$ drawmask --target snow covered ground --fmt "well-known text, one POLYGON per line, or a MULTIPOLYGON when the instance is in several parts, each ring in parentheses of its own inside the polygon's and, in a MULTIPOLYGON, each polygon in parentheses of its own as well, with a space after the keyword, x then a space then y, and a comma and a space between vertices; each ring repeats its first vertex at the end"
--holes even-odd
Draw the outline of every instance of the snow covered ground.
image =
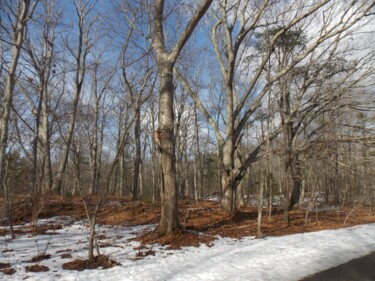
POLYGON ((138 250, 133 250, 139 243, 128 240, 140 231, 150 229, 155 226, 131 227, 99 227, 100 243, 108 243, 109 247, 101 248, 101 253, 108 255, 122 265, 109 269, 86 270, 81 272, 63 270, 61 264, 79 258, 85 259, 86 253, 88 229, 84 221, 74 221, 67 217, 40 221, 40 223, 63 223, 63 228, 46 234, 37 236, 28 235, 18 236, 14 241, 6 241, 4 237, 0 237, 0 263, 10 263, 13 268, 17 270, 15 274, 10 276, 0 273, 0 280, 76 280, 117 280, 261 280, 298 280, 309 275, 346 262, 352 259, 366 255, 375 250, 375 224, 371 224, 342 229, 292 235, 280 237, 269 237, 260 240, 249 237, 238 240, 226 238, 218 238, 212 247, 204 245, 198 247, 190 247, 179 250, 168 250, 164 247, 158 246, 153 246, 154 256, 150 255, 141 260, 134 259, 138 250), (38 264, 47 266, 50 270, 46 272, 33 273, 25 271, 25 266, 33 264, 28 262, 32 257, 43 253, 50 254, 51 258, 38 264), (73 258, 64 259, 60 256, 69 252, 73 258))

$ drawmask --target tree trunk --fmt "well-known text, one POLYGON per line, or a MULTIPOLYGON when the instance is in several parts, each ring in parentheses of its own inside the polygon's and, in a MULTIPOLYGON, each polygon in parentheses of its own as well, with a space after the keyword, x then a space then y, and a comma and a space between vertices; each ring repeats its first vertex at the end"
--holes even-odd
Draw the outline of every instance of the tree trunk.
POLYGON ((53 190, 57 191, 58 194, 62 194, 62 183, 68 160, 69 153, 72 142, 74 131, 76 120, 76 116, 78 104, 80 97, 81 87, 80 87, 75 90, 75 95, 70 116, 68 131, 65 138, 65 144, 58 170, 56 177, 53 183, 53 190))
POLYGON ((244 192, 244 186, 245 182, 243 180, 238 184, 236 193, 237 197, 237 206, 240 207, 245 207, 244 192))
POLYGON ((264 187, 265 183, 267 180, 267 175, 264 175, 264 171, 261 176, 260 183, 260 185, 258 197, 258 209, 257 228, 257 238, 263 238, 262 227, 263 208, 263 201, 264 187))
POLYGON ((16 72, 23 42, 24 37, 24 33, 28 19, 32 16, 36 3, 35 3, 29 14, 30 4, 31 0, 23 0, 15 20, 14 27, 12 55, 7 77, 6 82, 4 96, 2 97, 0 127, 0 183, 3 188, 6 204, 6 208, 8 220, 11 232, 11 238, 14 239, 15 237, 13 229, 13 226, 11 210, 11 204, 9 194, 9 187, 7 177, 8 168, 6 164, 6 157, 8 142, 8 133, 11 110, 13 102, 13 93, 16 82, 16 72))
POLYGON ((221 204, 224 211, 229 214, 234 214, 236 209, 235 194, 236 186, 233 180, 232 172, 234 165, 233 161, 232 144, 231 140, 228 140, 225 144, 223 148, 223 164, 225 169, 222 173, 222 200, 221 204))
POLYGON ((36 194, 39 194, 41 190, 41 187, 38 182, 38 156, 39 148, 38 150, 39 144, 39 134, 41 117, 43 100, 44 98, 43 93, 44 95, 44 87, 48 86, 46 85, 41 85, 41 88, 39 92, 40 94, 38 102, 38 105, 36 109, 35 116, 34 135, 32 143, 32 162, 33 166, 32 177, 32 193, 38 197, 40 196, 36 194))
POLYGON ((221 160, 221 148, 219 144, 217 144, 216 157, 216 162, 217 166, 216 173, 217 184, 218 190, 216 191, 219 191, 221 195, 220 201, 221 201, 224 195, 223 193, 222 180, 221 160))
POLYGON ((159 106, 159 127, 158 131, 160 132, 160 160, 162 177, 161 178, 161 188, 160 192, 161 200, 161 217, 158 230, 159 235, 165 235, 179 232, 180 230, 178 219, 178 215, 177 192, 175 177, 175 150, 174 127, 174 114, 173 109, 174 95, 173 72, 173 65, 172 63, 161 65, 159 61, 159 83, 160 87, 159 106))
POLYGON ((200 150, 199 136, 198 117, 197 106, 195 101, 194 106, 194 136, 195 134, 194 141, 195 154, 194 161, 194 196, 196 203, 200 199, 199 196, 200 192, 202 189, 202 181, 203 177, 200 150))
MULTIPOLYGON (((151 146, 151 150, 152 178, 152 203, 155 204, 156 200, 156 174, 157 168, 156 170, 157 154, 155 142, 152 141, 151 146)), ((155 130, 155 115, 154 100, 152 100, 151 103, 151 116, 152 120, 151 127, 153 133, 155 130)))
POLYGON ((94 66, 93 88, 94 98, 94 107, 93 111, 94 115, 93 125, 92 138, 93 136, 91 151, 90 155, 91 157, 90 161, 91 163, 91 177, 92 175, 91 183, 90 194, 95 194, 97 191, 98 180, 97 176, 98 162, 98 137, 99 115, 99 107, 98 86, 98 82, 97 75, 99 64, 96 60, 94 66))
POLYGON ((294 164, 291 170, 292 174, 293 186, 291 197, 290 208, 291 209, 296 205, 300 203, 302 187, 302 178, 300 165, 298 160, 296 159, 294 162, 294 164))
POLYGON ((28 17, 31 17, 32 12, 28 15, 30 7, 30 0, 23 0, 21 8, 16 16, 15 31, 13 39, 13 43, 11 63, 10 62, 8 77, 7 75, 4 95, 2 100, 1 117, 0 124, 1 122, 0 142, 0 183, 5 190, 4 184, 8 184, 4 180, 4 174, 5 160, 7 151, 8 141, 8 133, 10 117, 11 107, 12 109, 14 87, 16 82, 16 71, 23 41, 23 36, 24 32, 27 22, 28 17))
POLYGON ((42 164, 43 169, 42 173, 43 173, 44 184, 43 185, 45 190, 52 190, 53 180, 52 170, 51 157, 50 132, 49 119, 48 121, 49 111, 49 107, 48 100, 49 102, 48 92, 46 88, 43 101, 42 116, 41 140, 43 148, 43 166, 42 164))
POLYGON ((136 114, 134 127, 135 149, 134 168, 133 181, 132 196, 132 200, 137 200, 138 198, 138 194, 140 175, 141 152, 141 142, 140 138, 141 132, 140 108, 140 107, 138 103, 135 109, 135 116, 136 114))
POLYGON ((56 177, 53 183, 53 190, 54 190, 61 194, 61 190, 63 178, 66 168, 68 162, 68 158, 73 137, 75 127, 78 104, 79 103, 82 89, 86 71, 86 59, 90 49, 92 46, 89 41, 89 29, 85 29, 85 18, 90 12, 92 8, 86 9, 84 4, 80 2, 80 3, 76 5, 81 5, 81 7, 76 7, 76 10, 79 22, 78 25, 78 42, 77 51, 74 56, 75 62, 74 85, 74 96, 72 104, 71 113, 70 111, 68 130, 65 136, 65 145, 60 163, 56 177))
POLYGON ((96 216, 92 216, 91 219, 89 216, 89 223, 90 229, 88 250, 88 260, 91 262, 93 262, 95 257, 94 252, 95 233, 96 220, 96 216))
POLYGON ((12 203, 8 190, 8 186, 9 186, 7 182, 8 180, 7 171, 8 173, 8 162, 6 162, 4 166, 4 176, 3 181, 4 181, 3 185, 4 189, 4 194, 5 204, 6 214, 10 230, 11 235, 11 239, 15 239, 15 235, 13 225, 12 207, 12 203))
POLYGON ((213 0, 204 0, 191 17, 185 29, 170 52, 169 53, 165 39, 164 28, 164 0, 156 0, 154 3, 154 16, 153 20, 154 34, 154 39, 152 44, 157 60, 159 84, 160 91, 159 96, 159 127, 157 131, 158 139, 154 138, 158 143, 160 151, 161 179, 161 217, 158 231, 160 235, 166 235, 180 232, 178 217, 177 191, 175 174, 175 156, 174 113, 174 92, 173 69, 181 51, 201 19, 211 4, 213 0))

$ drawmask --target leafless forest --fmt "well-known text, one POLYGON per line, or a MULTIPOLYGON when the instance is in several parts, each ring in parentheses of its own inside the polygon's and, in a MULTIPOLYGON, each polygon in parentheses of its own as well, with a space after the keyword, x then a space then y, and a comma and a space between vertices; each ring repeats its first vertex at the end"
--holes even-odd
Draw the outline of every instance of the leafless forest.
POLYGON ((202 200, 219 200, 223 214, 233 216, 244 206, 258 206, 258 236, 262 235, 261 223, 264 208, 272 212, 272 207, 279 207, 286 222, 290 224, 290 210, 320 205, 355 209, 365 206, 371 214, 375 198, 374 141, 375 1, 371 0, 223 0, 219 1, 209 0, 112 0, 0 0, 0 176, 2 204, 1 219, 11 230, 18 199, 28 197, 31 203, 32 220, 36 222, 48 196, 81 197, 91 228, 89 258, 93 258, 94 236, 97 217, 107 196, 125 197, 159 205, 161 211, 157 234, 161 236, 180 233, 182 220, 178 208, 179 199, 193 203, 202 200))

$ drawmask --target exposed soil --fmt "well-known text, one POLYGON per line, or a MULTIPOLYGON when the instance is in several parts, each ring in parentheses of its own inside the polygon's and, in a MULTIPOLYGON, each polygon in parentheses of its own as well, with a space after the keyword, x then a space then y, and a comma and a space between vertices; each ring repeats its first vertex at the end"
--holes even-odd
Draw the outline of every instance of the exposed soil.
POLYGON ((63 269, 66 270, 74 270, 81 271, 87 269, 95 269, 101 267, 105 269, 111 268, 120 264, 117 262, 108 258, 107 256, 103 255, 97 255, 92 261, 89 260, 85 260, 77 259, 73 261, 69 262, 63 264, 63 269))
MULTIPOLYGON (((146 244, 158 243, 168 245, 172 248, 179 248, 183 246, 198 246, 201 242, 209 245, 218 235, 224 237, 240 238, 244 236, 255 236, 257 232, 257 207, 242 207, 235 216, 231 217, 222 212, 219 203, 210 201, 201 201, 197 204, 186 200, 180 200, 179 205, 181 232, 176 235, 158 238, 157 231, 142 234, 137 239, 146 244)), ((284 221, 282 209, 272 209, 272 215, 268 218, 268 212, 265 208, 262 224, 264 236, 276 236, 338 228, 375 222, 375 215, 369 215, 369 208, 363 206, 359 208, 346 207, 342 208, 336 208, 326 211, 311 211, 306 218, 306 211, 302 209, 293 210, 290 214, 290 226, 284 221)), ((157 224, 160 217, 160 205, 139 201, 132 201, 128 198, 122 197, 109 197, 105 200, 98 219, 99 224, 129 226, 151 224, 157 224)), ((82 202, 80 197, 72 197, 64 198, 57 196, 46 196, 41 199, 43 208, 39 212, 39 218, 48 218, 58 216, 68 216, 78 219, 86 218, 82 202)), ((31 221, 32 205, 29 197, 21 197, 13 205, 13 223, 18 224, 31 221)), ((35 227, 16 228, 16 235, 22 233, 44 233, 48 230, 58 230, 62 225, 50 223, 52 224, 35 227)), ((5 215, 0 213, 0 224, 7 225, 5 215)), ((89 205, 93 208, 98 198, 91 196, 89 205)), ((8 227, 0 230, 0 235, 9 235, 8 227)), ((108 245, 98 243, 102 248, 108 245)), ((98 237, 98 240, 106 238, 104 237, 98 237)))

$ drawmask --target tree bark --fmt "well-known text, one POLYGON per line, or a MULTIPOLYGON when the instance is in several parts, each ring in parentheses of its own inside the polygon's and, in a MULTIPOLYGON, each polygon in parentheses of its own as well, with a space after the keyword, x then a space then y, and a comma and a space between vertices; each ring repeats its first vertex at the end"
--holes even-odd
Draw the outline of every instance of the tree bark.
POLYGON ((134 168, 133 181, 132 196, 132 200, 137 200, 138 198, 139 187, 140 177, 141 152, 141 128, 140 111, 140 107, 139 100, 137 100, 137 104, 135 108, 135 122, 134 127, 135 149, 134 168))
POLYGON ((49 116, 49 100, 48 91, 46 88, 44 96, 42 110, 42 123, 41 121, 42 126, 41 131, 41 140, 43 147, 43 156, 42 154, 43 162, 43 166, 42 164, 43 169, 44 189, 47 190, 51 190, 53 183, 53 179, 51 159, 50 128, 48 116, 49 116))
POLYGON ((91 151, 90 156, 92 179, 91 183, 90 194, 94 194, 97 192, 98 178, 98 143, 99 111, 99 107, 98 84, 98 80, 97 76, 98 72, 99 62, 95 61, 94 65, 93 76, 93 84, 94 102, 93 115, 94 113, 93 127, 92 138, 93 136, 91 151))
POLYGON ((229 214, 234 214, 236 207, 236 203, 235 196, 236 186, 232 172, 234 167, 233 150, 233 145, 231 140, 229 139, 225 144, 223 148, 223 162, 224 170, 222 173, 222 199, 221 203, 224 211, 229 214))
POLYGON ((302 177, 300 163, 298 159, 295 159, 292 169, 292 176, 293 186, 291 196, 290 207, 288 208, 292 209, 295 206, 300 203, 302 187, 302 177))
POLYGON ((173 72, 173 65, 172 63, 161 65, 159 64, 159 85, 160 89, 159 102, 159 121, 160 141, 160 148, 161 180, 161 217, 158 230, 160 235, 164 235, 179 232, 180 230, 178 219, 178 203, 177 205, 178 195, 175 178, 175 150, 174 127, 174 113, 173 109, 174 95, 173 72))
POLYGON ((202 171, 201 155, 200 147, 199 134, 198 115, 196 101, 194 104, 194 146, 195 150, 194 151, 195 155, 194 160, 194 196, 196 203, 197 203, 200 198, 200 196, 202 189, 203 172, 202 171))

